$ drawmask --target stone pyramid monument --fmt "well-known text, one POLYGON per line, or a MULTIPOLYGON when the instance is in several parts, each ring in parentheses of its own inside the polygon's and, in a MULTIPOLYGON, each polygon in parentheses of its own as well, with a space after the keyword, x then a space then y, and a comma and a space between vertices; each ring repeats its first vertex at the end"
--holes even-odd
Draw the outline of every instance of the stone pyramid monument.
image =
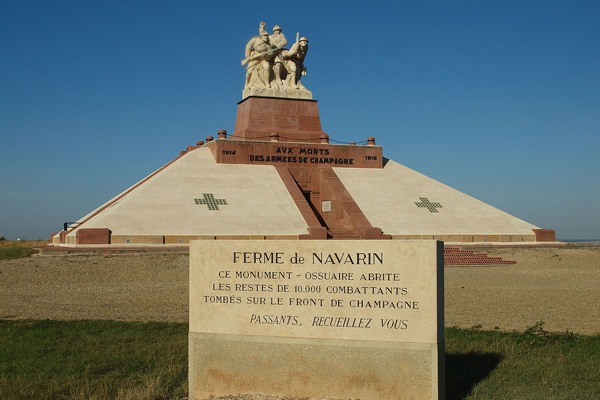
POLYGON ((317 102, 301 81, 307 70, 304 65, 309 46, 306 37, 299 38, 290 46, 278 25, 270 36, 260 24, 259 35, 249 40, 245 50, 246 79, 232 135, 220 130, 216 139, 211 136, 182 152, 175 159, 73 223, 65 223, 64 230, 51 236, 51 243, 59 245, 153 245, 188 244, 190 240, 251 239, 378 239, 411 240, 435 239, 451 242, 530 242, 555 241, 553 230, 541 229, 384 157, 371 136, 361 144, 331 144, 328 135, 322 130, 317 102))

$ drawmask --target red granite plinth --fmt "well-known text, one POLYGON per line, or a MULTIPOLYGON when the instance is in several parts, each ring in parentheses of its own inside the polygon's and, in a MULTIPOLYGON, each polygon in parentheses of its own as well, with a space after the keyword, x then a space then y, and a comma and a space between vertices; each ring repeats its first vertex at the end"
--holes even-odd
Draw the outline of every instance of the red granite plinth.
POLYGON ((535 234, 536 242, 555 242, 556 240, 556 235, 554 230, 550 229, 532 229, 532 230, 535 234))
POLYGON ((251 96, 238 103, 238 108, 234 130, 233 138, 247 140, 269 141, 274 133, 279 134, 279 141, 286 142, 320 143, 322 137, 329 137, 322 131, 317 102, 313 100, 307 100, 261 97, 251 96))
POLYGON ((76 235, 76 244, 110 244, 111 231, 106 228, 83 228, 77 230, 76 235))

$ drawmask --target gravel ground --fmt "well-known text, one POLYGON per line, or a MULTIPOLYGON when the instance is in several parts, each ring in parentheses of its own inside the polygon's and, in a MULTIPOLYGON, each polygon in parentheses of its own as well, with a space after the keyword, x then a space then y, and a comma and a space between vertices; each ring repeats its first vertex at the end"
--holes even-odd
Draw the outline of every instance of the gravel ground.
POLYGON ((124 321, 155 321, 186 322, 188 317, 188 254, 155 253, 151 254, 138 253, 117 255, 43 255, 24 259, 0 261, 0 319, 55 319, 60 320, 105 319, 124 321))
POLYGON ((600 247, 564 247, 538 248, 534 247, 518 248, 480 249, 475 252, 484 252, 491 256, 499 256, 506 260, 515 260, 518 264, 510 265, 479 267, 445 267, 445 325, 465 328, 481 325, 483 329, 490 330, 497 328, 506 331, 521 331, 540 321, 544 322, 544 329, 556 332, 568 331, 585 334, 600 334, 600 247))
MULTIPOLYGON (((155 321, 188 322, 188 255, 179 253, 141 253, 115 255, 93 254, 40 255, 25 259, 0 261, 0 319, 55 319, 59 320, 104 319, 127 321, 155 321)), ((545 321, 545 330, 589 334, 600 333, 600 246, 583 247, 565 246, 561 247, 485 248, 473 250, 517 261, 516 265, 476 267, 445 267, 446 326, 471 327, 481 325, 483 329, 523 330, 539 321, 545 321)))

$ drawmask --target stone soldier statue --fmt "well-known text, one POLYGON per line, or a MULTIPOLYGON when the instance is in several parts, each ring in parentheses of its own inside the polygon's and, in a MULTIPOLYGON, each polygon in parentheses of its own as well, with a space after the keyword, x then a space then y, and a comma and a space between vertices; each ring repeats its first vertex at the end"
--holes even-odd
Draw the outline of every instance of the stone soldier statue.
POLYGON ((275 81, 280 88, 284 86, 282 81, 283 75, 285 73, 284 60, 281 54, 284 48, 287 44, 287 40, 281 29, 277 24, 273 28, 273 34, 269 36, 270 43, 278 49, 275 53, 273 69, 275 81))
POLYGON ((303 86, 301 78, 305 73, 304 61, 308 50, 308 41, 305 37, 299 38, 299 32, 296 36, 296 41, 288 51, 287 47, 288 42, 279 25, 273 26, 273 34, 269 35, 265 30, 265 22, 260 22, 258 36, 254 36, 247 44, 245 48, 245 58, 241 61, 242 66, 246 66, 245 84, 242 93, 243 99, 253 96, 300 99, 312 99, 312 93, 303 86))
POLYGON ((306 37, 302 37, 286 52, 283 53, 283 57, 286 61, 286 68, 288 73, 287 80, 289 87, 296 89, 301 89, 306 90, 300 81, 302 75, 306 75, 306 69, 304 66, 304 60, 308 51, 308 40, 306 37))
POLYGON ((273 61, 276 55, 277 47, 273 46, 270 42, 268 33, 264 30, 265 22, 260 22, 259 35, 252 38, 247 44, 245 50, 245 58, 242 62, 242 65, 247 65, 245 88, 246 90, 251 86, 257 86, 261 88, 270 88, 270 78, 273 61))

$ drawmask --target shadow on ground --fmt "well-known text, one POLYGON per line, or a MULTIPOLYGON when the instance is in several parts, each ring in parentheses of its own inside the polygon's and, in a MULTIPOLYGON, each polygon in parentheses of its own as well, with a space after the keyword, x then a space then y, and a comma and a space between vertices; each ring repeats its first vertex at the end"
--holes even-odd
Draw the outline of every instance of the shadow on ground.
POLYGON ((446 383, 446 400, 460 400, 465 399, 476 385, 487 377, 496 368, 503 358, 502 354, 496 353, 468 353, 464 354, 446 354, 445 361, 446 375, 445 373, 446 383))

